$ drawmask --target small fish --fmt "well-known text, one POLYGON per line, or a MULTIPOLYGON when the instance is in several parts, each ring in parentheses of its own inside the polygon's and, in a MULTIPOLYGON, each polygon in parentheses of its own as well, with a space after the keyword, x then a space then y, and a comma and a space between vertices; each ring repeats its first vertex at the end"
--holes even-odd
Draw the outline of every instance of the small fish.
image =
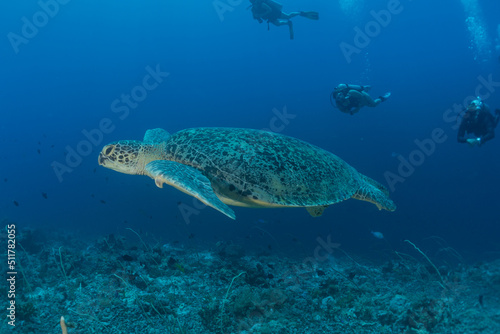
POLYGON ((89 195, 93 198, 95 198, 95 195, 93 194, 89 195))
POLYGON ((195 235, 194 233, 190 233, 188 237, 188 239, 192 239, 196 236, 195 235))
POLYGON ((100 203, 105 204, 106 204, 106 201, 105 201, 101 199, 100 202, 100 203))
POLYGON ((375 238, 380 239, 384 239, 384 235, 380 232, 377 232, 371 231, 371 233, 375 238))
POLYGON ((4 178, 4 182, 7 182, 9 180, 6 178, 4 178))
POLYGON ((48 197, 47 193, 43 192, 42 193, 43 198, 47 199, 48 197))
POLYGON ((94 175, 96 172, 96 168, 94 168, 93 171, 94 175))
POLYGON ((14 205, 18 207, 19 205, 19 203, 18 202, 14 200, 13 203, 14 205))
POLYGON ((38 154, 41 154, 41 150, 39 149, 37 149, 38 154))

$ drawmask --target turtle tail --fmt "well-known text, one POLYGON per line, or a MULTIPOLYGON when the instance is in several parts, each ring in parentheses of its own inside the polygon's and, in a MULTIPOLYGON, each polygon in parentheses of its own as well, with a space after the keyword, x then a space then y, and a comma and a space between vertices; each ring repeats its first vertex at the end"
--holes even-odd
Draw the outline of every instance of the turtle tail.
POLYGON ((394 202, 389 198, 389 191, 383 185, 376 181, 364 175, 360 174, 361 180, 362 181, 360 186, 356 193, 351 197, 355 199, 371 202, 376 205, 380 211, 381 210, 384 209, 391 212, 396 210, 396 206, 394 202))

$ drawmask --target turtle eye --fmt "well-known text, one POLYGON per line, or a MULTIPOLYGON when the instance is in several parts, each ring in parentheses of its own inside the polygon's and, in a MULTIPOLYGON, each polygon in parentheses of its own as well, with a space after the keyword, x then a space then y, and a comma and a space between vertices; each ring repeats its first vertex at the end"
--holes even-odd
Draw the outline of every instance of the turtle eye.
POLYGON ((104 154, 106 155, 110 155, 112 153, 113 149, 113 147, 111 146, 109 146, 105 149, 104 154))

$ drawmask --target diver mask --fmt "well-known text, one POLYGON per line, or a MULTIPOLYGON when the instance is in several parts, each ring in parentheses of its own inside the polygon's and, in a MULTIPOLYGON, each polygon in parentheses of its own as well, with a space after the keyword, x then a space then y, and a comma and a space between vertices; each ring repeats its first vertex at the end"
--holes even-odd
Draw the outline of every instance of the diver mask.
POLYGON ((479 97, 477 99, 472 101, 468 108, 468 110, 473 110, 477 111, 482 109, 483 105, 483 103, 479 97))

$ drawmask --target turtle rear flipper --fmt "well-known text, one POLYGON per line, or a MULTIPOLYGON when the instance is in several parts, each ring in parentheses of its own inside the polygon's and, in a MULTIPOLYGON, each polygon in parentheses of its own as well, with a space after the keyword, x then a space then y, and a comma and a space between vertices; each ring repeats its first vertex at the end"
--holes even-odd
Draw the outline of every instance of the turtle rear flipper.
POLYGON ((172 161, 156 160, 148 164, 145 167, 146 174, 155 180, 155 184, 161 189, 164 183, 172 186, 198 199, 205 204, 223 213, 230 218, 235 219, 235 215, 234 211, 221 201, 214 192, 211 185, 210 180, 195 168, 172 161))
POLYGON ((318 217, 322 215, 324 210, 329 206, 327 205, 323 205, 325 206, 316 206, 306 207, 306 209, 311 216, 314 217, 318 217))
POLYGON ((391 212, 396 210, 396 206, 393 201, 389 197, 389 192, 383 185, 376 181, 364 175, 360 174, 361 179, 361 183, 359 188, 356 192, 352 197, 352 198, 369 202, 375 204, 378 208, 380 210, 384 209, 391 212))

